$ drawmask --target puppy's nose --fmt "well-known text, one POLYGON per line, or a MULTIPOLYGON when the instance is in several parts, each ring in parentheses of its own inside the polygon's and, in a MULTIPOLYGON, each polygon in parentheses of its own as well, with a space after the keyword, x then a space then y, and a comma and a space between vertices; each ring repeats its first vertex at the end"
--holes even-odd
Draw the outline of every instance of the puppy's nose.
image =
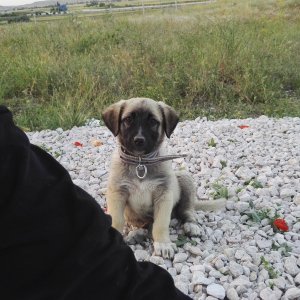
POLYGON ((138 136, 134 137, 134 142, 136 146, 143 146, 145 142, 145 138, 142 136, 138 136))

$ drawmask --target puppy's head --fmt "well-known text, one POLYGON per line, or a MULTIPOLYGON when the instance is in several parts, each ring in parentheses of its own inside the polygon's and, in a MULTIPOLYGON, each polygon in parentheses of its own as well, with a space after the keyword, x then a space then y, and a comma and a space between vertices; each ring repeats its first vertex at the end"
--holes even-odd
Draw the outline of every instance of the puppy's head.
POLYGON ((116 137, 117 136, 120 143, 127 151, 136 155, 141 155, 150 153, 158 149, 162 142, 165 135, 169 138, 176 126, 179 119, 174 109, 162 102, 157 102, 151 99, 145 98, 134 98, 127 100, 122 100, 108 107, 103 113, 103 119, 106 125, 116 137))

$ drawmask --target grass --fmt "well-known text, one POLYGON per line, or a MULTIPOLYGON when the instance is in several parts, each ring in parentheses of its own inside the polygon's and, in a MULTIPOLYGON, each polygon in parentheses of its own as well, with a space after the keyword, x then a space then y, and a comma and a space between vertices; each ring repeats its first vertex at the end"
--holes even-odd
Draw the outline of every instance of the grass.
POLYGON ((175 242, 175 243, 177 247, 181 247, 185 245, 187 243, 191 243, 191 245, 196 246, 197 244, 197 242, 184 235, 179 234, 178 237, 178 238, 175 242))
POLYGON ((229 192, 227 188, 227 187, 224 186, 218 183, 214 183, 212 186, 214 190, 213 194, 212 192, 213 199, 218 199, 223 198, 228 199, 229 197, 229 192))
POLYGON ((28 130, 35 130, 47 128, 69 128, 75 125, 82 125, 89 118, 99 118, 104 107, 118 100, 139 96, 148 97, 167 102, 181 113, 182 118, 194 118, 199 115, 206 116, 210 119, 223 118, 242 118, 264 114, 277 117, 300 116, 300 6, 294 0, 242 1, 234 2, 222 0, 210 5, 146 12, 144 16, 140 13, 118 14, 110 14, 87 18, 72 16, 59 20, 24 24, 0 25, 0 103, 9 106, 14 113, 17 124, 28 130))
POLYGON ((214 147, 213 148, 217 146, 217 144, 213 138, 211 138, 208 142, 208 146, 210 147, 214 147))
POLYGON ((270 279, 274 279, 278 277, 280 275, 278 271, 271 265, 269 261, 266 260, 264 256, 261 256, 261 261, 262 265, 264 268, 264 269, 268 271, 269 277, 270 279))
POLYGON ((263 188, 263 186, 261 182, 260 182, 256 179, 252 179, 247 181, 243 184, 245 185, 249 185, 255 188, 263 188))
POLYGON ((274 230, 276 230, 276 229, 273 224, 276 219, 280 218, 280 215, 278 211, 272 212, 271 209, 267 208, 265 208, 258 210, 256 209, 254 204, 252 200, 249 201, 250 211, 245 214, 248 215, 250 221, 256 222, 259 223, 264 219, 268 219, 269 223, 269 224, 273 226, 274 230))

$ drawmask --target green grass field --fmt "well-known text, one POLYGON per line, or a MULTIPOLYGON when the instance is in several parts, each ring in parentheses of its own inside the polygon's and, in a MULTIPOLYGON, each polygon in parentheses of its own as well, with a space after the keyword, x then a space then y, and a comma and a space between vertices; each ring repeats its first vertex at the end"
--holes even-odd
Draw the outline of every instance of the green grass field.
POLYGON ((120 99, 139 96, 165 101, 180 111, 182 118, 193 118, 199 116, 206 116, 211 119, 220 118, 241 118, 265 114, 271 116, 300 116, 300 3, 296 0, 249 0, 231 1, 223 0, 209 5, 151 11, 123 14, 106 14, 99 16, 81 17, 69 16, 60 20, 31 23, 0 25, 0 103, 8 105, 15 114, 17 124, 29 130, 60 127, 67 128, 82 124, 90 117, 99 118, 104 107, 120 99))

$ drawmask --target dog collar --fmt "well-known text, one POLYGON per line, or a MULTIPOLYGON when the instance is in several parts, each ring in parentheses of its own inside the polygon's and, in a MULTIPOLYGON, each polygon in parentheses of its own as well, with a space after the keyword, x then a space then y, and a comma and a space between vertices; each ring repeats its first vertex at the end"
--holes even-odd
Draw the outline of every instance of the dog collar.
POLYGON ((188 155, 186 154, 176 155, 172 155, 158 156, 158 151, 155 151, 148 154, 139 156, 135 156, 130 154, 127 154, 128 151, 122 147, 119 148, 120 157, 123 162, 127 164, 136 165, 136 174, 139 179, 143 179, 146 177, 147 173, 147 165, 153 165, 170 160, 172 160, 178 158, 186 157, 188 155))

